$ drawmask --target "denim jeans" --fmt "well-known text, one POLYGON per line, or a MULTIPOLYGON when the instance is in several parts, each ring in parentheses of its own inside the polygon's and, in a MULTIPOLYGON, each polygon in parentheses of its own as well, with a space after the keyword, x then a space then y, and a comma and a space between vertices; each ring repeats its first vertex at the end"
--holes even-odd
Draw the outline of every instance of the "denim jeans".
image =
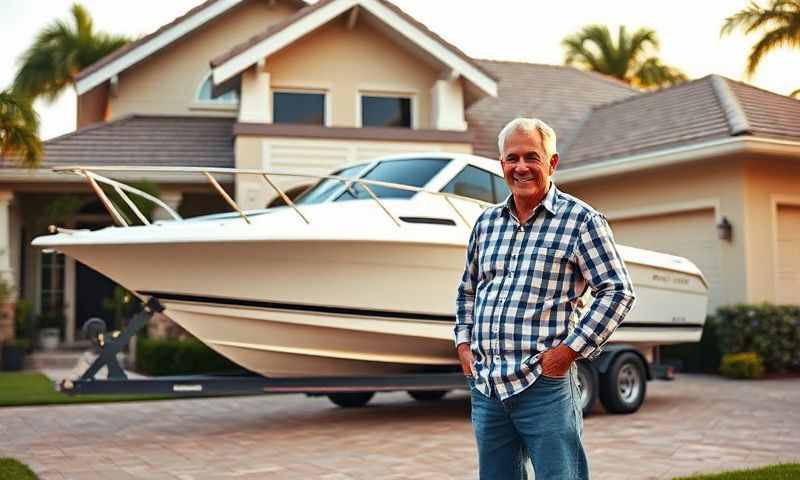
POLYGON ((472 411, 471 417, 476 437, 479 457, 480 480, 514 480, 526 478, 524 463, 528 455, 532 460, 536 480, 589 480, 588 462, 581 441, 583 422, 578 400, 578 391, 576 381, 576 369, 572 368, 565 378, 553 378, 541 376, 525 390, 501 402, 496 396, 488 398, 474 388, 474 382, 470 380, 472 411))

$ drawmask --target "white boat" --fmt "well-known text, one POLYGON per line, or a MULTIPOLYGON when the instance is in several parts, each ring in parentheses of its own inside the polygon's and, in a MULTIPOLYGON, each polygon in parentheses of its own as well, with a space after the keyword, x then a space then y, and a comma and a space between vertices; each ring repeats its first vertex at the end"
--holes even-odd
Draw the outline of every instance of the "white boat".
MULTIPOLYGON (((456 287, 464 267, 466 245, 473 222, 488 204, 500 202, 508 193, 498 161, 473 156, 436 153, 387 157, 343 169, 330 176, 318 176, 319 182, 288 206, 242 212, 213 178, 220 174, 259 175, 282 195, 272 179, 284 175, 254 170, 153 167, 71 167, 61 169, 85 176, 121 226, 92 231, 59 230, 57 234, 36 238, 33 245, 58 250, 97 270, 144 299, 156 297, 172 319, 210 347, 245 368, 268 377, 358 375, 455 370, 459 368, 453 344, 456 287), (237 212, 183 220, 172 211, 175 221, 162 221, 149 225, 126 195, 143 193, 107 177, 111 171, 121 174, 132 171, 138 175, 165 172, 204 175, 237 212), (99 187, 102 182, 112 187, 129 206, 128 217, 139 217, 146 225, 129 226, 120 206, 112 203, 99 187)), ((708 285, 697 267, 684 258, 622 246, 618 248, 629 269, 639 298, 636 306, 610 340, 641 346, 699 341, 706 313, 708 285)))

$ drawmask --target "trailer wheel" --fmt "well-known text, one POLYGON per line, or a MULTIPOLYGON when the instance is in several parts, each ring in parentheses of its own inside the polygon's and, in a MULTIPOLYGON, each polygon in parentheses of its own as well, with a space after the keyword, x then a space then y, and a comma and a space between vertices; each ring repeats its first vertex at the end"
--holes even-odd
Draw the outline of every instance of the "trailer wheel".
POLYGON ((619 355, 614 359, 607 372, 601 377, 599 394, 601 402, 609 413, 623 414, 633 413, 640 408, 644 400, 646 392, 646 379, 645 368, 640 358, 634 353, 626 352, 619 355))
POLYGON ((374 392, 347 392, 345 393, 337 393, 329 394, 328 397, 333 403, 340 407, 347 408, 363 407, 371 400, 374 395, 374 392))
POLYGON ((597 370, 588 362, 580 360, 577 364, 577 384, 579 392, 579 403, 584 417, 589 416, 596 404, 599 394, 599 376, 597 370))
POLYGON ((449 392, 446 390, 412 390, 407 393, 414 399, 420 402, 432 402, 440 400, 449 392))

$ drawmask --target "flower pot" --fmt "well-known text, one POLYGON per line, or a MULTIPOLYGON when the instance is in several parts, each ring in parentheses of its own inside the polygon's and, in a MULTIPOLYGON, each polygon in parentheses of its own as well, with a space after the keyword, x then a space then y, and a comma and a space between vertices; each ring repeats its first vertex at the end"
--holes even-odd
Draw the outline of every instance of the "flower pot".
POLYGON ((60 341, 60 329, 56 328, 44 328, 39 330, 38 336, 38 340, 39 346, 42 350, 47 351, 52 351, 57 349, 59 345, 60 341))
POLYGON ((2 346, 2 356, 0 364, 2 366, 2 370, 7 371, 18 371, 23 369, 24 365, 24 360, 26 352, 25 347, 11 344, 2 346))

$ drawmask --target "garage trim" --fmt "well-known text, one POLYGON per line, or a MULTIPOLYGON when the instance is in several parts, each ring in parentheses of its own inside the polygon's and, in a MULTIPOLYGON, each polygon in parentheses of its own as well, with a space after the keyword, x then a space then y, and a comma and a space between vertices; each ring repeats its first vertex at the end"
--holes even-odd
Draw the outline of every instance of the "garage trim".
POLYGON ((777 304, 777 287, 779 283, 778 232, 778 211, 780 206, 800 207, 800 196, 788 195, 774 195, 770 195, 771 203, 772 240, 773 272, 772 278, 773 284, 772 290, 776 296, 773 300, 777 304))

